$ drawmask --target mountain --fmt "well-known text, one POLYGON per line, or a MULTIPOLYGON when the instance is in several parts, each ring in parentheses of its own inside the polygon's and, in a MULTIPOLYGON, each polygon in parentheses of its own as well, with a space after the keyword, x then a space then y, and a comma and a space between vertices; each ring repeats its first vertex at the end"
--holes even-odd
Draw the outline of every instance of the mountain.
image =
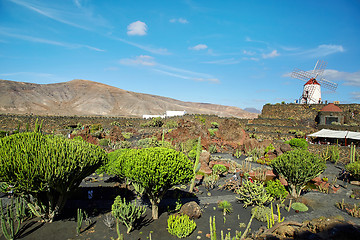
POLYGON ((184 110, 190 114, 212 114, 224 117, 251 118, 255 118, 258 114, 251 113, 235 107, 204 103, 185 102, 165 97, 128 91, 100 83, 86 80, 79 80, 77 79, 72 81, 52 84, 40 84, 28 83, 4 80, 0 80, 0 113, 29 114, 41 115, 84 116, 111 116, 134 117, 141 117, 145 114, 162 114, 167 110, 184 110))
POLYGON ((247 111, 247 112, 259 114, 261 113, 261 111, 255 108, 244 108, 243 110, 247 111))

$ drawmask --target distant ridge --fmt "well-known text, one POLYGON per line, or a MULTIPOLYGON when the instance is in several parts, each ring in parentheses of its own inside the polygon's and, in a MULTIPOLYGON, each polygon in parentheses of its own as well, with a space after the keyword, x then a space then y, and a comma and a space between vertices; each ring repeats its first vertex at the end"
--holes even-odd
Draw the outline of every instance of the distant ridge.
POLYGON ((211 114, 223 117, 252 118, 256 118, 258 114, 252 113, 236 107, 204 103, 185 102, 165 97, 128 91, 93 81, 76 79, 68 82, 49 84, 42 84, 28 83, 5 80, 0 80, 0 113, 25 114, 45 115, 78 116, 111 116, 134 117, 141 117, 145 114, 162 114, 167 110, 184 110, 190 114, 211 114))

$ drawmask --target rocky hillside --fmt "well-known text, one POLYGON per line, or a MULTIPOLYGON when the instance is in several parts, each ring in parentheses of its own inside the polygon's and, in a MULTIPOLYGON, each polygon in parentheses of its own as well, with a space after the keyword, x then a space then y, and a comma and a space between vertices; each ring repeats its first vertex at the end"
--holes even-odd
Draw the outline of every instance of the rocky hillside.
POLYGON ((114 87, 100 83, 86 80, 75 80, 67 82, 51 84, 39 84, 0 80, 0 113, 23 114, 75 116, 112 116, 135 117, 140 117, 145 114, 162 114, 167 110, 184 110, 190 114, 211 114, 223 117, 251 118, 255 118, 258 114, 248 112, 236 107, 225 106, 213 104, 186 102, 164 97, 127 91, 114 87))

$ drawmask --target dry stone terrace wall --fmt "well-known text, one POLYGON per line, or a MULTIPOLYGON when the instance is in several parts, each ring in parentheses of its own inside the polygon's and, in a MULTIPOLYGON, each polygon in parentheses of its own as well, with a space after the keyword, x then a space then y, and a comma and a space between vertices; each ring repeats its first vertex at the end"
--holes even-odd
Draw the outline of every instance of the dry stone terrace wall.
MULTIPOLYGON (((308 119, 315 120, 318 113, 326 104, 315 104, 311 105, 301 104, 267 104, 263 106, 261 115, 259 115, 259 118, 267 118, 288 119, 301 120, 308 119)), ((345 123, 358 122, 360 121, 360 104, 336 104, 343 112, 345 116, 345 123)))

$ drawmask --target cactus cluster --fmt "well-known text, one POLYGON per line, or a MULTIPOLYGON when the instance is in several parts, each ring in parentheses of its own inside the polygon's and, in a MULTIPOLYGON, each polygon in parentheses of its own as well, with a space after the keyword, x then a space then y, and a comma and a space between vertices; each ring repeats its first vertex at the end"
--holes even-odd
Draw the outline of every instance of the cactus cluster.
POLYGON ((188 216, 184 214, 185 215, 173 214, 175 215, 170 215, 167 222, 168 224, 168 232, 172 235, 176 236, 179 238, 184 238, 188 236, 194 231, 196 227, 196 223, 192 220, 188 216))
POLYGON ((2 232, 6 239, 8 240, 12 240, 16 238, 19 232, 21 225, 23 221, 26 217, 26 204, 24 200, 20 198, 15 198, 15 201, 13 198, 11 201, 5 208, 3 205, 1 199, 0 200, 0 219, 2 232))
POLYGON ((94 172, 107 158, 105 151, 99 147, 85 142, 70 140, 54 136, 44 135, 38 132, 26 132, 13 135, 0 139, 0 182, 5 182, 11 186, 15 194, 19 194, 24 197, 33 213, 50 223, 54 218, 62 209, 70 193, 76 189, 84 178, 94 172))
POLYGON ((137 206, 136 201, 134 202, 136 203, 127 202, 125 198, 121 198, 120 196, 117 196, 112 206, 112 214, 116 220, 117 226, 119 222, 123 223, 127 228, 127 234, 128 232, 129 234, 133 227, 135 222, 140 219, 145 212, 146 210, 145 206, 137 206))
POLYGON ((259 206, 263 205, 267 202, 269 202, 273 200, 273 198, 266 191, 264 187, 264 183, 260 182, 256 181, 245 181, 241 187, 237 190, 237 194, 240 196, 236 198, 243 202, 245 208, 250 205, 255 205, 259 206))

